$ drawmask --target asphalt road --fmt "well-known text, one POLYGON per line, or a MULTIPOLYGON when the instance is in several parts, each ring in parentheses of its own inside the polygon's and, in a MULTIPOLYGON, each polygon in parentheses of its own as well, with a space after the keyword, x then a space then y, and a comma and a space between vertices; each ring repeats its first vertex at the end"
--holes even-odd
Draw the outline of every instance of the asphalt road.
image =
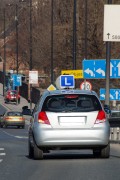
POLYGON ((45 154, 43 160, 36 160, 28 158, 27 140, 28 142, 28 127, 29 121, 26 121, 26 125, 25 129, 17 129, 16 127, 0 128, 0 180, 39 180, 37 179, 44 180, 107 180, 105 179, 114 180, 120 180, 120 144, 111 144, 111 150, 109 159, 98 159, 93 157, 92 151, 88 150, 82 150, 56 151, 52 151, 48 154, 45 154))

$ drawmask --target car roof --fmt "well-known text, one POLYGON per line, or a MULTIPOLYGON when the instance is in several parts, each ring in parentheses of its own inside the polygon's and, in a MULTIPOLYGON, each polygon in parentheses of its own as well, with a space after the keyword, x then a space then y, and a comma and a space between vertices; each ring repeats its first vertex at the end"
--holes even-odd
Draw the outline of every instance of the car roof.
POLYGON ((49 90, 44 91, 43 95, 47 95, 45 96, 50 95, 54 95, 67 94, 71 94, 69 93, 74 94, 82 94, 93 95, 97 96, 97 93, 94 91, 86 90, 72 89, 64 89, 60 90, 48 91, 49 90))
POLYGON ((22 113, 22 111, 17 111, 11 110, 7 110, 6 113, 10 112, 13 113, 11 112, 16 113, 22 113))
POLYGON ((111 110, 111 112, 120 112, 120 110, 111 110))
POLYGON ((17 92, 17 90, 9 90, 6 92, 17 92))

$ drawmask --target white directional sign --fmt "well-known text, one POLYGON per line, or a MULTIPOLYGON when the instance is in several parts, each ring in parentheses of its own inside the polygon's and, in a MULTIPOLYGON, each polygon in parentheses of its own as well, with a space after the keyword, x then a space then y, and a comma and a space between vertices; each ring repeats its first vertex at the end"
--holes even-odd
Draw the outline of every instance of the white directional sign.
POLYGON ((120 5, 112 5, 108 4, 110 5, 104 5, 104 28, 103 41, 118 41, 119 43, 120 39, 120 5))
MULTIPOLYGON (((105 75, 106 69, 106 60, 104 59, 100 59, 98 60, 83 60, 83 68, 84 78, 87 79, 98 79, 103 78, 104 80, 106 73, 105 75)), ((120 59, 112 59, 114 60, 110 60, 110 78, 120 78, 120 59)))
MULTIPOLYGON (((110 89, 110 100, 116 100, 120 101, 120 89, 110 89)), ((100 92, 100 100, 105 100, 105 93, 106 93, 105 89, 102 89, 101 87, 100 92)))

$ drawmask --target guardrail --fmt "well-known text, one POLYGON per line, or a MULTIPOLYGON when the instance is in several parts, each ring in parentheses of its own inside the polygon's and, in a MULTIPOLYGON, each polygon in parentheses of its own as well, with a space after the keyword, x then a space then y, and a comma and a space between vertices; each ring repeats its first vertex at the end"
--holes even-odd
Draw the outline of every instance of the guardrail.
POLYGON ((108 118, 110 125, 110 142, 113 143, 120 143, 120 118, 108 118))

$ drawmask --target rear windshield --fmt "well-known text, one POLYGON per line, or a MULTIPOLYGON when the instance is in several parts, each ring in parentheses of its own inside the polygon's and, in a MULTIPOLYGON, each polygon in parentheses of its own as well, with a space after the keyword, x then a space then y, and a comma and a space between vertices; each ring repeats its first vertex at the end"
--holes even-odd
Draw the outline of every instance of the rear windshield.
POLYGON ((120 111, 116 112, 112 112, 111 114, 111 117, 119 117, 120 119, 120 111))
POLYGON ((9 112, 8 111, 7 116, 22 116, 22 113, 20 112, 9 112))
POLYGON ((45 100, 42 109, 42 111, 59 112, 65 112, 69 111, 76 112, 86 112, 102 110, 101 104, 100 103, 97 97, 93 95, 73 94, 69 94, 65 95, 65 94, 63 95, 58 95, 48 96, 45 100))
POLYGON ((16 95, 18 93, 16 91, 12 91, 11 90, 10 95, 16 95))

